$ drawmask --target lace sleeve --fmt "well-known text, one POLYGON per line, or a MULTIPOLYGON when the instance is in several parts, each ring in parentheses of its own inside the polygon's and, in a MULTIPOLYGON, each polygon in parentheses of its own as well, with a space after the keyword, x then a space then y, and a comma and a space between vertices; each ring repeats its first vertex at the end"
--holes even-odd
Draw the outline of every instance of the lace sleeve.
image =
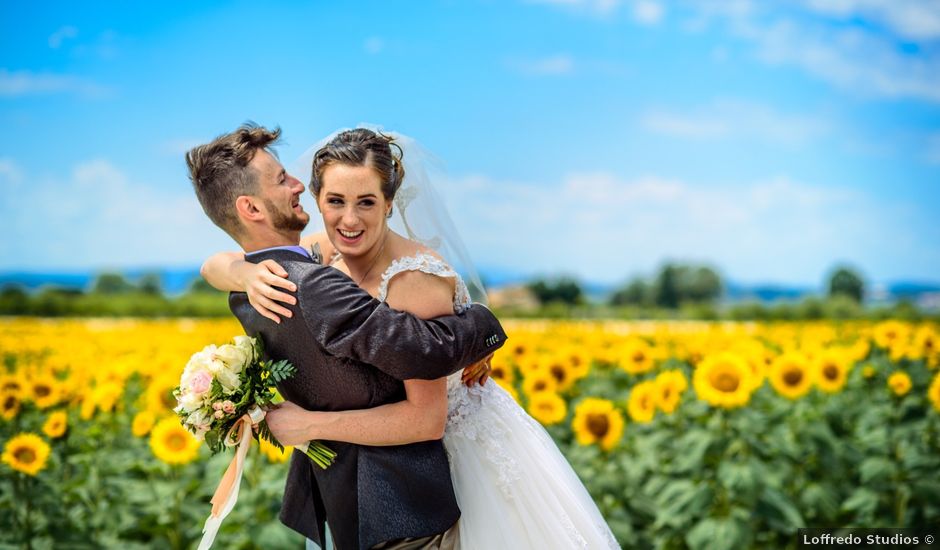
POLYGON ((466 285, 461 277, 447 264, 431 254, 420 252, 413 256, 407 256, 394 260, 382 275, 379 286, 377 299, 382 302, 386 301, 389 283, 394 276, 407 271, 419 271, 436 276, 455 279, 454 312, 459 313, 469 308, 471 302, 466 285))

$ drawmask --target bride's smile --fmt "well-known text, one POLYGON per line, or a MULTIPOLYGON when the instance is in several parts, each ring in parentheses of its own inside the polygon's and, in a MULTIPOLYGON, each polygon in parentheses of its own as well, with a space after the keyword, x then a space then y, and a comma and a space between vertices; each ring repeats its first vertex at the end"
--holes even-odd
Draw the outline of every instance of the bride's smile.
POLYGON ((390 204, 385 198, 381 188, 382 178, 370 165, 352 166, 337 163, 327 166, 322 173, 322 186, 318 199, 318 207, 322 213, 326 232, 336 249, 348 260, 369 256, 375 247, 379 246, 386 229, 385 220, 390 204))

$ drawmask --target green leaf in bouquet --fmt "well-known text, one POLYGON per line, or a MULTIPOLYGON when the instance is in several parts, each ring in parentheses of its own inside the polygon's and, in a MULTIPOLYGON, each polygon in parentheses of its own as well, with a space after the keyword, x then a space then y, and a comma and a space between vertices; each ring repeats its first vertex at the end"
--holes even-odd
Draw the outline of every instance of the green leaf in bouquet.
POLYGON ((205 435, 205 441, 208 446, 213 453, 219 452, 222 443, 220 436, 218 432, 214 430, 209 430, 205 435))
POLYGON ((280 383, 293 376, 296 372, 296 368, 287 360, 280 360, 270 365, 268 369, 270 380, 273 380, 274 384, 280 383))

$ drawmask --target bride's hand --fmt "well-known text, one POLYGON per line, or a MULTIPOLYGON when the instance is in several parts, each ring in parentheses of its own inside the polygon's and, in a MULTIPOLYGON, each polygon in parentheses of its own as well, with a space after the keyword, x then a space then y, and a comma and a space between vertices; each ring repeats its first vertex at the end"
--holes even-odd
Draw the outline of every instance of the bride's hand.
POLYGON ((291 305, 295 305, 297 301, 295 297, 277 289, 280 288, 290 292, 296 291, 296 285, 287 279, 288 274, 278 263, 269 259, 256 264, 247 263, 244 268, 244 273, 242 277, 243 286, 248 296, 249 302, 261 315, 275 322, 280 324, 280 316, 289 318, 293 316, 290 310, 277 303, 280 302, 291 305))
POLYGON ((483 386, 488 379, 491 369, 490 363, 493 357, 492 353, 479 362, 465 368, 462 374, 462 380, 468 387, 472 387, 476 382, 483 386))

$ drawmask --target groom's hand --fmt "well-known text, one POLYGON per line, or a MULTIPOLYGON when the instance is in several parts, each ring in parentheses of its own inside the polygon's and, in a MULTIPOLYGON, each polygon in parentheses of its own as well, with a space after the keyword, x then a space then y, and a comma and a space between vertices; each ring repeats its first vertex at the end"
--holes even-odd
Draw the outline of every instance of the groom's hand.
POLYGON ((315 439, 309 435, 311 410, 310 412, 289 401, 286 401, 276 405, 273 409, 268 411, 265 418, 268 426, 274 436, 283 446, 294 446, 315 439))

